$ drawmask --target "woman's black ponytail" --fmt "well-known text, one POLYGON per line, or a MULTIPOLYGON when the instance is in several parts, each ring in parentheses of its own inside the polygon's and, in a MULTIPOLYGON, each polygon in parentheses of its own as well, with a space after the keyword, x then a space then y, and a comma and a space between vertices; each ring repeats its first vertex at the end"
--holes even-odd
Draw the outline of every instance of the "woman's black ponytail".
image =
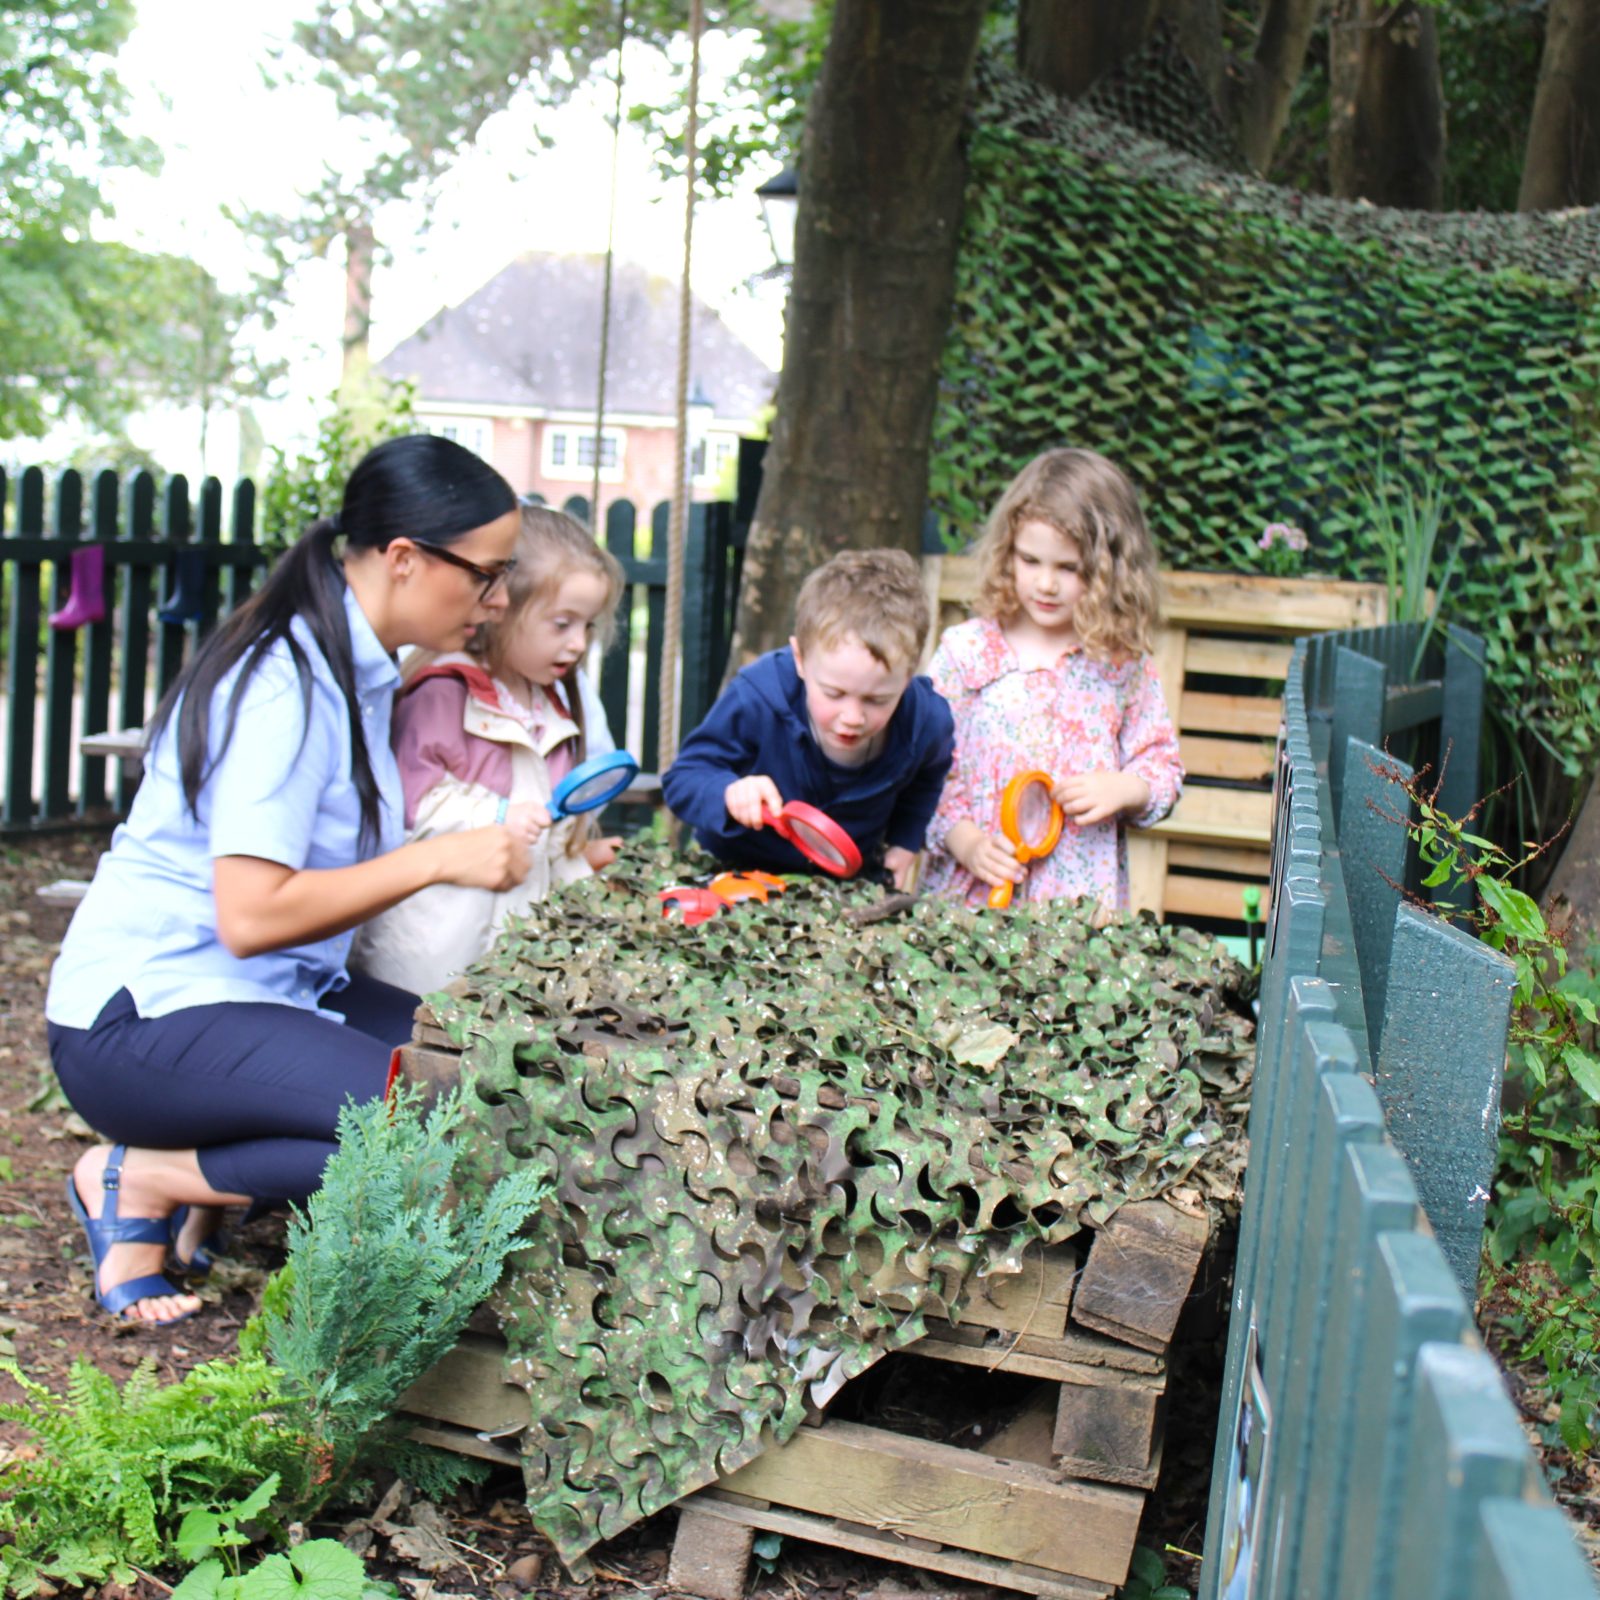
POLYGON ((234 737, 242 697, 262 660, 280 639, 289 650, 300 685, 308 729, 313 691, 312 666, 291 625, 300 616, 346 700, 350 730, 353 779, 358 793, 363 838, 374 842, 379 836, 381 802, 363 730, 344 598, 346 582, 334 548, 341 536, 351 550, 384 549, 392 539, 408 533, 445 545, 516 508, 515 494, 495 470, 461 445, 432 435, 413 435, 381 443, 358 463, 347 484, 339 514, 316 522, 281 556, 257 593, 210 634, 170 688, 151 724, 151 744, 176 714, 180 779, 190 814, 198 816, 198 798, 212 768, 208 760, 213 699, 222 681, 243 662, 227 699, 225 725, 216 757, 219 762, 234 737))

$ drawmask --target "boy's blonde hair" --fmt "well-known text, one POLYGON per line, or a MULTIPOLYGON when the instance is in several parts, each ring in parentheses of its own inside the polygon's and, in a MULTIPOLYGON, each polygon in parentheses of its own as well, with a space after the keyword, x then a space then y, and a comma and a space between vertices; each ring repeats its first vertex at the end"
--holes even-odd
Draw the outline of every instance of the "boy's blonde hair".
POLYGON ((1092 450, 1060 447, 1039 455, 1016 476, 995 507, 975 548, 979 569, 979 592, 975 611, 1006 626, 1021 613, 1014 580, 1015 533, 1026 522, 1042 521, 1077 543, 1085 588, 1073 614, 1073 628, 1088 654, 1106 659, 1149 653, 1160 610, 1155 548, 1132 483, 1112 462, 1092 450))
POLYGON ((853 637, 884 667, 914 669, 920 658, 931 620, 919 564, 907 552, 891 549, 843 551, 807 576, 796 602, 795 641, 803 655, 817 646, 833 648, 853 637))

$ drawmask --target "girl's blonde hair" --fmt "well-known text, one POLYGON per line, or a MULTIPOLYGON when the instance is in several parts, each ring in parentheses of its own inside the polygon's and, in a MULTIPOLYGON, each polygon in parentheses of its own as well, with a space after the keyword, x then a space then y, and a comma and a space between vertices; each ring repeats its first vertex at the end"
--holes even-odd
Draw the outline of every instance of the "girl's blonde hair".
POLYGON ((1072 617, 1075 632, 1089 654, 1107 659, 1149 653, 1160 610, 1155 546, 1143 516, 1136 491, 1124 473, 1105 457, 1084 448, 1058 448, 1037 456, 1016 476, 996 505, 975 548, 979 566, 977 613, 1007 626, 1021 613, 1014 580, 1015 534, 1025 522, 1042 521, 1077 543, 1085 589, 1072 617))

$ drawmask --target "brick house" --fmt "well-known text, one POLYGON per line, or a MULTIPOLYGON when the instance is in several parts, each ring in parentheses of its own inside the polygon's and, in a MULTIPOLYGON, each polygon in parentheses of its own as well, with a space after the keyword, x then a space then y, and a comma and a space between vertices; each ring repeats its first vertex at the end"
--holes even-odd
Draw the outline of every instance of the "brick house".
MULTIPOLYGON (((514 260, 459 305, 442 310, 377 364, 384 376, 416 382, 419 425, 463 443, 496 465, 519 493, 536 492, 553 504, 592 490, 595 411, 604 263, 602 256, 529 253, 514 260)), ((623 497, 646 509, 671 496, 679 303, 678 282, 620 262, 614 266, 605 422, 601 451, 602 505, 623 497)), ((696 297, 692 306, 690 392, 711 403, 692 430, 692 495, 708 499, 737 453, 738 436, 753 430, 776 385, 776 374, 696 297)))

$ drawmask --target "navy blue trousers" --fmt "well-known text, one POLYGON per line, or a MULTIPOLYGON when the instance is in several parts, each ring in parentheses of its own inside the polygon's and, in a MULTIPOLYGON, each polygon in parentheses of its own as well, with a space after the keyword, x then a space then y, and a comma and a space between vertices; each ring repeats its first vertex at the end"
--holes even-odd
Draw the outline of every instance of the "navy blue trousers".
POLYGON ((141 1018, 128 991, 119 990, 88 1029, 48 1025, 50 1053, 64 1093, 76 1111, 105 1139, 138 1147, 197 1151, 202 1175, 215 1190, 263 1199, 303 1201, 319 1188, 323 1166, 334 1150, 337 1115, 348 1099, 363 1103, 383 1094, 393 1047, 410 1041, 418 997, 369 977, 352 973, 349 986, 320 1002, 347 1019, 341 1024, 287 1004, 225 1003, 184 1008, 157 1018, 141 1018))

